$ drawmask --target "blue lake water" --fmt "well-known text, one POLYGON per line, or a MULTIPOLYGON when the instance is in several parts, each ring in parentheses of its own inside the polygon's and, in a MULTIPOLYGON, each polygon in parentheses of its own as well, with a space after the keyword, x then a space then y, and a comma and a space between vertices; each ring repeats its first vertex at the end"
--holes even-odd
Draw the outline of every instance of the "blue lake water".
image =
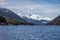
POLYGON ((19 26, 0 26, 0 40, 60 40, 60 26, 40 26, 36 25, 34 26, 30 25, 32 26, 26 25, 21 25, 19 26))

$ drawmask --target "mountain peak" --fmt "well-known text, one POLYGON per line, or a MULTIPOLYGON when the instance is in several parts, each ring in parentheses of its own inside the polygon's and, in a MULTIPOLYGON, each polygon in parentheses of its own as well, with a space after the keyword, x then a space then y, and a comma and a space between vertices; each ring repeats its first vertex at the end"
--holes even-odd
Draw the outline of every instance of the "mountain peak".
POLYGON ((49 20, 49 21, 53 20, 53 18, 45 17, 43 17, 39 15, 34 14, 30 13, 32 14, 22 15, 19 16, 23 17, 27 17, 29 19, 40 20, 49 20))
POLYGON ((48 17, 45 17, 45 18, 35 14, 27 14, 29 15, 25 15, 21 16, 20 14, 21 17, 27 21, 32 23, 35 24, 45 24, 51 21, 52 19, 48 17))

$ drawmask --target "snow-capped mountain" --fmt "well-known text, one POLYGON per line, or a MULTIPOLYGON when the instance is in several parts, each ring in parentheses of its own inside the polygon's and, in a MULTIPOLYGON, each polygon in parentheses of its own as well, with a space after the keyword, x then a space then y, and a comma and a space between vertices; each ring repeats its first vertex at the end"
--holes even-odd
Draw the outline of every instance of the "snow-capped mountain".
POLYGON ((52 19, 47 17, 43 17, 39 15, 33 14, 24 15, 28 18, 30 18, 36 20, 50 20, 51 22, 52 19))
POLYGON ((51 21, 53 19, 46 17, 44 18, 38 15, 33 14, 29 14, 24 16, 22 14, 22 17, 20 13, 20 16, 27 21, 32 23, 35 24, 45 24, 51 21))

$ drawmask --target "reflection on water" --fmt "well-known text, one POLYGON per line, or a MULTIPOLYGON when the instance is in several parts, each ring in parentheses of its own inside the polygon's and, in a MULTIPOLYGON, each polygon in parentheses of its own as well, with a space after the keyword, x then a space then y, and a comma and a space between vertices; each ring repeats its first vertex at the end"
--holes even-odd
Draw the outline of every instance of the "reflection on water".
POLYGON ((29 26, 25 25, 26 26, 0 26, 0 40, 60 40, 60 27, 58 26, 36 26, 38 25, 33 26, 29 26))

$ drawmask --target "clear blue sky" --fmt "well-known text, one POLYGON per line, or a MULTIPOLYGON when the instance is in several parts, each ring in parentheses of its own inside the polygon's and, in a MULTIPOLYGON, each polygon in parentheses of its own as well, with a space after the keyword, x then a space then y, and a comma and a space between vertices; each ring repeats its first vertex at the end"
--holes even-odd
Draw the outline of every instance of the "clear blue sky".
POLYGON ((18 14, 21 13, 23 15, 27 15, 25 14, 31 13, 39 15, 45 17, 55 17, 59 15, 60 15, 60 0, 0 0, 0 7, 4 7, 9 9, 13 11, 18 14))

